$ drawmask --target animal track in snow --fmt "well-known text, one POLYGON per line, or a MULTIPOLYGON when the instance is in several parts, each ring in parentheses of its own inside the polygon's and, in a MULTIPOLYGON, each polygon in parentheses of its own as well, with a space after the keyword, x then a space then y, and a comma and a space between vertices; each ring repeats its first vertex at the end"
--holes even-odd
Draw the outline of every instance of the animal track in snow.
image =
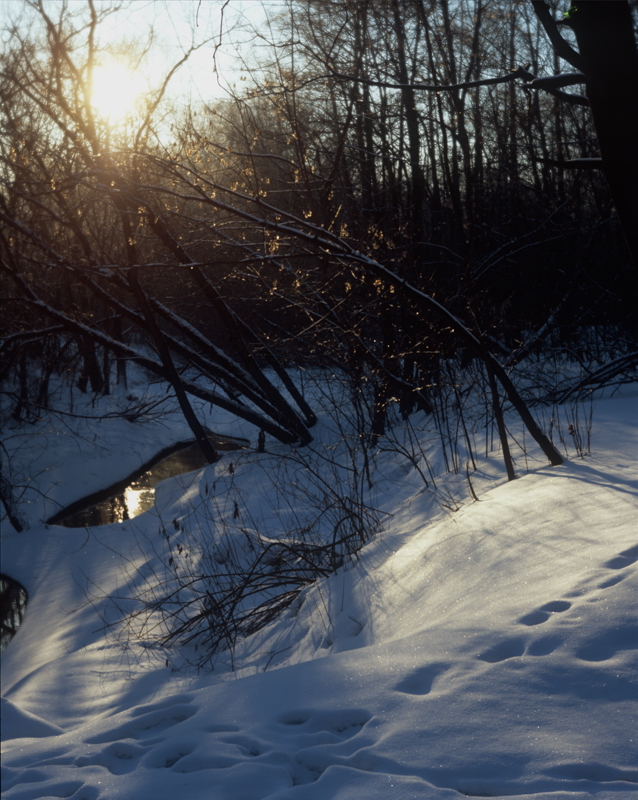
POLYGON ((244 735, 237 736, 229 737, 219 740, 225 743, 236 746, 248 757, 256 757, 263 754, 267 749, 263 744, 252 738, 244 735))
POLYGON ((526 650, 526 654, 533 656, 544 656, 553 653, 558 647, 564 643, 563 637, 555 635, 547 635, 539 638, 533 641, 526 650))
POLYGON ((440 663, 438 664, 432 664, 420 669, 416 670, 407 676, 395 686, 395 690, 407 694, 418 696, 424 696, 430 693, 438 679, 449 669, 449 664, 440 663))
POLYGON ((603 566, 609 569, 621 569, 638 561, 638 544, 623 551, 613 558, 606 562, 603 566))
MULTIPOLYGON (((187 774, 203 770, 216 769, 227 769, 239 764, 245 764, 250 763, 267 752, 269 748, 251 737, 241 735, 216 739, 212 748, 208 742, 205 748, 197 751, 194 745, 173 745, 172 749, 165 748, 164 751, 153 754, 153 759, 149 759, 149 766, 170 768, 174 772, 187 774)), ((268 759, 262 759, 260 763, 267 765, 268 759)))
POLYGON ((626 622, 613 630, 605 631, 599 635, 591 638, 578 648, 575 652, 576 657, 588 662, 601 662, 612 658, 621 651, 638 649, 638 625, 626 622))
POLYGON ((542 606, 541 606, 540 610, 544 611, 555 612, 563 612, 567 610, 571 607, 571 602, 566 601, 557 600, 559 601, 551 601, 542 606))
POLYGON ((498 663, 509 659, 526 655, 538 657, 548 655, 555 651, 558 647, 564 643, 563 637, 556 635, 546 635, 533 640, 528 644, 525 638, 519 637, 514 637, 503 641, 495 645, 477 656, 478 658, 488 663, 498 663))
POLYGON ((303 710, 289 712, 279 717, 278 722, 283 725, 298 727, 304 730, 295 731, 296 735, 323 733, 335 734, 341 740, 353 737, 362 729, 371 718, 369 713, 360 709, 344 709, 332 711, 315 711, 303 710))
POLYGON ((525 639, 518 637, 505 640, 493 646, 479 655, 478 658, 489 663, 496 663, 516 657, 522 656, 525 652, 526 644, 525 639))
POLYGON ((136 769, 138 760, 148 751, 144 747, 126 742, 119 741, 113 743, 102 751, 86 756, 81 756, 77 758, 75 762, 76 766, 81 767, 92 765, 104 766, 108 771, 115 775, 120 775, 127 774, 136 769))
POLYGON ((348 747, 349 740, 353 740, 352 746, 358 751, 366 742, 358 739, 354 744, 354 739, 372 718, 367 711, 359 709, 345 709, 337 711, 314 711, 302 710, 282 715, 278 721, 281 725, 291 726, 291 741, 296 751, 293 764, 292 778, 294 786, 316 782, 328 767, 346 762, 349 756, 343 752, 343 746, 348 747), (340 748, 335 752, 331 750, 331 745, 340 748))
POLYGON ((165 768, 169 768, 173 767, 176 763, 186 756, 190 754, 190 751, 183 752, 183 748, 179 748, 181 749, 174 755, 168 757, 164 762, 163 767, 165 768))
POLYGON ((525 615, 518 620, 519 623, 528 626, 533 626, 544 623, 550 618, 550 614, 546 612, 540 610, 536 610, 525 615))
POLYGON ((161 731, 174 726, 188 719, 195 714, 197 710, 187 705, 178 704, 158 709, 149 712, 146 707, 142 709, 138 717, 130 720, 117 727, 85 740, 90 744, 97 744, 114 742, 124 739, 146 739, 161 731))
POLYGON ((145 758, 142 766, 154 769, 171 769, 185 757, 191 754, 196 748, 196 743, 187 741, 169 741, 154 748, 150 751, 145 758))
POLYGON ((602 589, 611 587, 618 584, 625 579, 625 575, 614 575, 608 579, 597 585, 597 589, 598 588, 602 589))
POLYGON ((559 600, 557 601, 550 601, 537 609, 525 615, 518 620, 519 623, 528 626, 534 626, 546 622, 550 617, 552 613, 561 613, 567 610, 571 607, 571 602, 559 600))
MULTIPOLYGON (((581 660, 592 662, 600 662, 608 660, 623 651, 638 649, 638 625, 624 621, 616 628, 591 637, 580 644, 574 654, 581 660)), ((524 640, 520 638, 507 639, 497 644, 480 654, 478 658, 489 663, 495 663, 522 655, 539 656, 549 655, 565 642, 559 635, 546 635, 533 640, 526 646, 524 640)), ((554 600, 517 619, 518 623, 529 627, 539 625, 549 620, 553 614, 565 612, 573 606, 568 600, 554 600)), ((638 561, 638 545, 628 548, 603 564, 606 569, 619 570, 638 561)), ((627 576, 614 575, 598 583, 596 589, 605 589, 618 584, 627 576)), ((589 592, 590 588, 586 586, 567 596, 580 597, 589 592)), ((591 597, 588 602, 597 602, 600 597, 591 597)))
MULTIPOLYGON (((595 577, 601 582, 592 586, 589 581, 579 588, 566 595, 568 597, 581 597, 589 592, 593 589, 604 589, 612 587, 623 581, 631 573, 621 573, 619 574, 614 574, 608 577, 603 577, 599 574, 595 577)), ((602 569, 618 571, 630 566, 638 561, 638 545, 635 545, 622 551, 601 565, 602 569)), ((536 624, 534 623, 523 623, 526 624, 536 624)))
MULTIPOLYGON (((601 565, 603 569, 618 571, 630 566, 638 561, 638 545, 635 545, 622 551, 601 565)), ((614 574, 601 580, 601 575, 597 576, 600 582, 594 586, 587 585, 566 596, 580 597, 593 589, 604 589, 612 587, 623 581, 631 573, 621 573, 619 574, 614 574)))

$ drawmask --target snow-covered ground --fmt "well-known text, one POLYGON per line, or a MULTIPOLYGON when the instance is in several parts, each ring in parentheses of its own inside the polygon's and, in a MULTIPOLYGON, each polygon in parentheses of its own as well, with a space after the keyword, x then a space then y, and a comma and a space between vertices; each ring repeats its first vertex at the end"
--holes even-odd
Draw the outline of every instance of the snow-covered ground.
MULTIPOLYGON (((211 486, 221 493, 231 477, 241 513, 267 529, 277 502, 265 503, 272 466, 286 448, 267 453, 226 454, 218 464, 159 485, 155 509, 127 522, 89 529, 70 529, 41 523, 60 507, 128 473, 170 442, 189 437, 178 415, 147 423, 121 420, 50 422, 7 432, 17 486, 32 485, 22 496, 31 527, 20 535, 3 525, 3 572, 23 583, 30 595, 24 623, 2 656, 3 787, 6 800, 70 797, 78 799, 316 800, 487 797, 632 800, 638 795, 638 469, 637 386, 630 386, 610 399, 596 400, 592 426, 592 454, 553 468, 531 455, 518 457, 519 480, 507 483, 496 454, 482 460, 472 478, 480 502, 470 500, 464 473, 439 479, 436 493, 426 490, 415 466, 395 452, 380 458, 371 496, 382 511, 382 529, 353 563, 306 589, 281 618, 236 647, 233 666, 223 653, 209 675, 179 670, 133 634, 102 631, 103 596, 129 593, 137 575, 146 576, 160 526, 175 522, 174 537, 201 521, 211 486), (459 498, 457 511, 440 505, 446 486, 459 498)), ((248 427, 214 413, 205 424, 231 436, 254 436, 248 427)), ((329 434, 325 418, 318 427, 318 439, 329 434)))

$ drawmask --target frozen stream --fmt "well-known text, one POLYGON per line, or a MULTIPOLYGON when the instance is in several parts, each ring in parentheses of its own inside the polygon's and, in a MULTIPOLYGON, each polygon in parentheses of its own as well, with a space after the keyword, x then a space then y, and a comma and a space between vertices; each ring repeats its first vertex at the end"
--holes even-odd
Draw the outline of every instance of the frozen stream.
MULTIPOLYGON (((207 462, 197 442, 181 442, 163 450, 134 473, 112 485, 77 501, 55 514, 47 522, 53 524, 71 527, 99 526, 118 522, 138 516, 154 506, 155 487, 165 479, 197 470, 204 466, 207 462)), ((249 444, 247 440, 230 437, 222 437, 212 434, 208 437, 217 451, 231 451, 245 448, 249 444)))

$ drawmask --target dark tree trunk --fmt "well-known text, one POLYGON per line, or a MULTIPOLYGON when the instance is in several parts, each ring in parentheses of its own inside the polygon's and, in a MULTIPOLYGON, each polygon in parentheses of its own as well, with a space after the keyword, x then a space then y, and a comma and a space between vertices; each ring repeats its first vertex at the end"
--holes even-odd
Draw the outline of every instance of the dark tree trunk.
POLYGON ((401 91, 402 100, 408 136, 408 144, 410 167, 410 213, 414 239, 419 243, 425 235, 426 221, 426 189, 425 178, 421 162, 421 146, 419 118, 414 90, 410 85, 412 77, 408 72, 406 48, 406 34, 398 0, 393 0, 392 7, 397 45, 397 55, 399 70, 399 79, 403 87, 401 91))
POLYGON ((78 387, 82 393, 86 392, 88 383, 90 383, 91 389, 96 394, 102 391, 104 385, 104 381, 97 358, 95 347, 95 343, 87 337, 81 337, 78 341, 80 346, 83 360, 83 366, 82 373, 78 382, 78 387))
POLYGON ((23 409, 28 413, 29 396, 28 389, 28 374, 26 356, 24 349, 20 354, 20 358, 18 363, 19 391, 19 399, 11 416, 17 421, 21 421, 23 409))
POLYGON ((585 62, 587 90, 604 170, 616 208, 634 263, 638 265, 638 56, 630 7, 626 0, 589 0, 577 4, 566 23, 574 30, 580 53, 585 62))
POLYGON ((585 75, 587 86, 587 94, 595 126, 602 165, 634 264, 638 267, 638 149, 638 50, 636 43, 630 6, 627 0, 589 0, 572 5, 563 23, 574 31, 579 49, 578 53, 561 37, 556 24, 544 0, 531 0, 535 12, 548 35, 557 54, 585 75))

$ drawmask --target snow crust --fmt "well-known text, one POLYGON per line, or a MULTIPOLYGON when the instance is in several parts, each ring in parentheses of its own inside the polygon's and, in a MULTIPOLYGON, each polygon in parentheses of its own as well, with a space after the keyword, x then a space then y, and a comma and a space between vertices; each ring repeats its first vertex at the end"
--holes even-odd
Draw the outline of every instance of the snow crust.
MULTIPOLYGON (((233 657, 220 657, 214 672, 202 676, 177 670, 134 637, 116 639, 102 629, 100 597, 127 593, 149 566, 159 525, 178 520, 182 529, 193 523, 209 486, 228 480, 230 460, 234 480, 256 519, 269 462, 283 447, 264 456, 227 454, 218 464, 159 485, 155 509, 123 523, 87 529, 70 529, 42 524, 57 508, 128 473, 157 449, 189 436, 177 414, 148 425, 115 419, 59 427, 48 423, 13 443, 16 475, 20 475, 19 451, 40 466, 30 478, 29 529, 19 534, 3 525, 3 571, 24 585, 30 597, 23 624, 2 656, 3 796, 8 800, 72 797, 81 800, 137 800, 141 798, 207 800, 335 800, 405 798, 509 797, 560 800, 634 800, 638 789, 638 620, 638 484, 637 387, 595 403, 591 455, 552 468, 532 458, 517 480, 508 484, 495 454, 483 460, 473 478, 480 502, 464 497, 454 513, 433 502, 412 465, 390 456, 374 489, 376 503, 385 513, 383 528, 356 561, 305 590, 283 617, 239 645, 233 657)), ((254 436, 249 427, 216 410, 204 422, 227 436, 254 436)))

